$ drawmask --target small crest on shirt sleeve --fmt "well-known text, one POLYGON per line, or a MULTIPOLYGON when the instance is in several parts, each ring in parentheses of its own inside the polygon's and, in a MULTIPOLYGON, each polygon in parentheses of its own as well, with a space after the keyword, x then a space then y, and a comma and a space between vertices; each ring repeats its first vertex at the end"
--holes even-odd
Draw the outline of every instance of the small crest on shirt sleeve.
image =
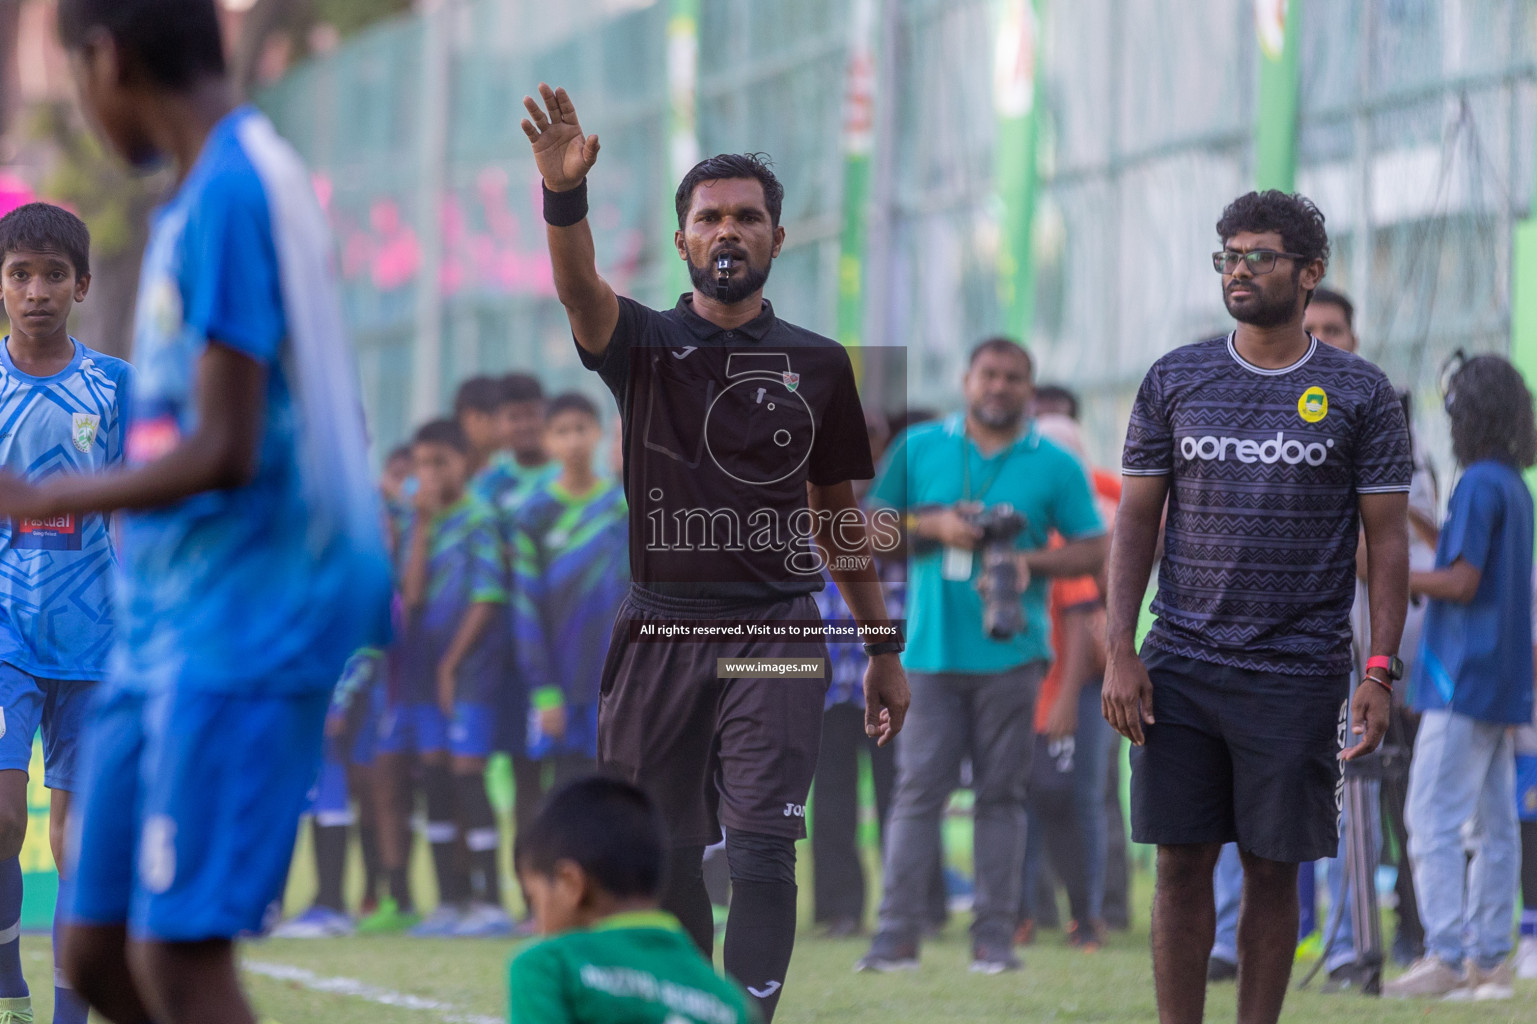
POLYGON ((100 421, 100 416, 95 414, 75 413, 72 418, 72 439, 75 448, 82 453, 89 453, 96 437, 100 421))

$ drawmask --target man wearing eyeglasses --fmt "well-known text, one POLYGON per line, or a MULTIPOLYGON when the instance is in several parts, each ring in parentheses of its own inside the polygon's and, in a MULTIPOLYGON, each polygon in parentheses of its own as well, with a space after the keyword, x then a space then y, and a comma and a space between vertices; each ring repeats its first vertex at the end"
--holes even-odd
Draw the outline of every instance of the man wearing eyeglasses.
POLYGON ((1297 864, 1332 854, 1337 847, 1341 762, 1374 751, 1386 728, 1407 596, 1406 504, 1412 469, 1404 413, 1386 376, 1368 361, 1319 342, 1302 328, 1306 307, 1326 271, 1329 247, 1323 216, 1307 198, 1270 191, 1235 199, 1216 225, 1222 249, 1213 255, 1227 309, 1238 323, 1233 333, 1172 351, 1157 361, 1144 379, 1133 407, 1123 458, 1124 488, 1109 568, 1109 658, 1102 699, 1107 720, 1133 743, 1132 838, 1159 846, 1152 930, 1156 992, 1162 1024, 1187 1024, 1203 1018, 1207 960, 1215 928, 1213 870, 1223 842, 1237 842, 1245 869, 1239 941, 1239 1024, 1275 1024, 1289 980, 1298 926, 1297 864), (1346 724, 1358 526, 1365 526, 1372 646, 1368 673, 1350 701, 1352 727, 1346 724), (1151 631, 1139 657, 1133 641, 1167 499, 1165 546, 1151 631))

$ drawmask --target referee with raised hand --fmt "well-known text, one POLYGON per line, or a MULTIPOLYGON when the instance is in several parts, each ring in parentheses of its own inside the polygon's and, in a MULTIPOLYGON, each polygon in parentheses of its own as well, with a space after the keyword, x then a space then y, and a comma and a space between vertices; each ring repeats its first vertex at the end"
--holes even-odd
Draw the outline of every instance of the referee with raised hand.
MULTIPOLYGON (((598 156, 598 137, 585 135, 566 91, 540 84, 541 103, 525 96, 527 133, 544 183, 544 211, 557 295, 565 306, 583 365, 598 372, 619 403, 623 429, 626 492, 630 505, 632 587, 615 624, 600 692, 599 765, 649 788, 662 807, 674 844, 663 906, 678 917, 707 955, 713 945, 713 919, 701 872, 703 850, 724 832, 734 892, 724 945, 724 966, 772 1019, 793 949, 796 916, 795 841, 805 836, 804 807, 815 768, 827 680, 825 644, 807 628, 819 621, 813 598, 826 566, 853 614, 870 658, 864 681, 867 732, 884 744, 899 732, 910 700, 899 636, 888 619, 865 526, 850 481, 874 476, 865 422, 848 354, 838 343, 780 320, 761 293, 786 234, 779 223, 784 188, 756 156, 717 156, 693 168, 677 189, 676 252, 687 264, 695 288, 664 312, 618 296, 598 273, 587 214, 586 179, 598 156), (727 662, 817 659, 817 674, 736 675, 727 662), (710 637, 657 640, 660 626, 680 623, 710 637)), ((895 525, 874 522, 871 537, 896 543, 895 525)))

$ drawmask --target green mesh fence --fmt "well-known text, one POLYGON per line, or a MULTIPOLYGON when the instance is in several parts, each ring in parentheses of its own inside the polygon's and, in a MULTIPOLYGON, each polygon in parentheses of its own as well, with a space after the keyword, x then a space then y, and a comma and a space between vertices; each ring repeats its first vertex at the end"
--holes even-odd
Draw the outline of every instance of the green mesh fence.
MULTIPOLYGON (((516 0, 458 0, 435 25, 420 16, 380 26, 289 75, 258 98, 313 166, 332 212, 375 436, 387 444, 403 437, 424 404, 442 406, 457 379, 476 370, 533 367, 554 387, 598 388, 579 368, 548 274, 535 171, 519 126, 521 96, 542 80, 566 85, 604 146, 591 192, 600 266, 618 289, 657 306, 672 303, 672 141, 667 0, 573 0, 556 6, 516 0)), ((1258 49, 1254 4, 1222 0, 1045 0, 1040 6, 1039 184, 1034 231, 1034 336, 1042 376, 1080 387, 1096 456, 1113 464, 1134 388, 1152 358, 1228 323, 1206 258, 1221 205, 1253 183, 1258 49)), ((1363 350, 1432 410, 1436 369, 1452 349, 1503 350, 1509 345, 1511 225, 1529 212, 1537 112, 1537 7, 1526 0, 1291 0, 1303 33, 1297 185, 1325 209, 1335 246, 1329 281, 1357 297, 1363 350)), ((944 408, 955 403, 966 349, 1005 321, 997 287, 1000 240, 994 58, 1002 0, 877 0, 882 77, 865 252, 866 342, 907 347, 910 402, 944 408)), ((766 150, 785 183, 788 243, 768 289, 781 314, 827 334, 836 331, 840 229, 844 223, 845 87, 854 0, 698 0, 696 113, 698 151, 766 150)), ((1439 429, 1421 433, 1439 467, 1451 469, 1439 429)))

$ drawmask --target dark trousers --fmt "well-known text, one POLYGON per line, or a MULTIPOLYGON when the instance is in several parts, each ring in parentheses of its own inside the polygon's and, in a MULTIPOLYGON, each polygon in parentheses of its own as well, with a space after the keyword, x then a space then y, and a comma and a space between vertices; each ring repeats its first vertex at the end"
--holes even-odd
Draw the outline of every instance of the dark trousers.
POLYGON ((867 884, 858 843, 859 806, 858 789, 861 751, 869 758, 874 787, 877 820, 883 847, 885 829, 895 777, 895 748, 889 744, 883 748, 864 734, 864 709, 851 704, 836 704, 824 712, 820 750, 812 790, 811 846, 813 866, 814 921, 823 924, 847 919, 863 923, 867 884))
POLYGON ((1108 765, 1104 798, 1106 821, 1106 873, 1102 916, 1108 926, 1122 931, 1130 927, 1130 870, 1126 819, 1121 799, 1121 773, 1122 741, 1118 734, 1112 736, 1107 757, 1108 765))
MULTIPOLYGON (((1408 853, 1408 833, 1405 814, 1408 785, 1407 774, 1383 780, 1381 791, 1381 810, 1386 835, 1391 837, 1397 871, 1395 890, 1396 943, 1406 952, 1417 955, 1424 951, 1424 929, 1419 917, 1417 900, 1408 853)), ((1418 728, 1418 716, 1402 706, 1392 709, 1389 731, 1384 741, 1400 745, 1407 751, 1412 751, 1418 728)))

